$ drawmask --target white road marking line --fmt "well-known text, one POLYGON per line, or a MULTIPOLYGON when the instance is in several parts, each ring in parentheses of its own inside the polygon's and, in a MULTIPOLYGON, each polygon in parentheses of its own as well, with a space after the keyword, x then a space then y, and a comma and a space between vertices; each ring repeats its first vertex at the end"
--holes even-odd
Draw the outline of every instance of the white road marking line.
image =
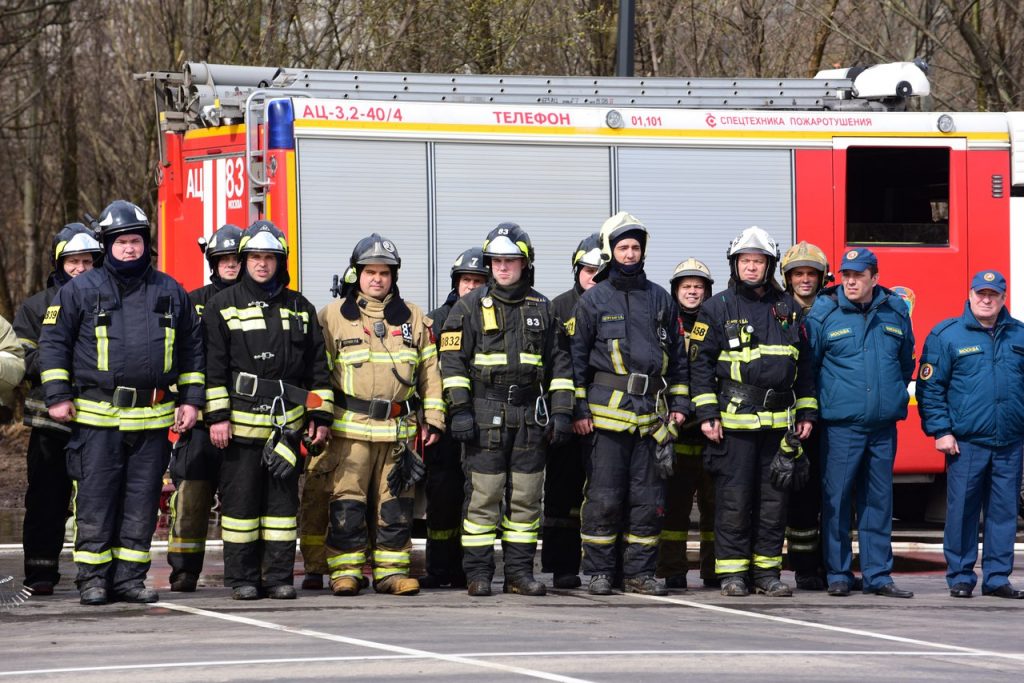
MULTIPOLYGON (((983 652, 889 651, 841 650, 686 650, 619 650, 587 651, 583 650, 518 652, 482 652, 453 654, 448 656, 470 659, 497 658, 595 656, 647 656, 658 655, 691 656, 821 656, 963 658, 984 657, 990 653, 983 652)), ((411 660, 430 659, 434 656, 404 655, 355 655, 351 656, 330 656, 258 659, 150 663, 43 669, 16 671, 0 671, 0 677, 11 676, 161 669, 190 668, 214 666, 245 666, 306 663, 411 660)))
POLYGON ((722 613, 829 631, 927 647, 940 648, 965 653, 1010 659, 1024 662, 1024 654, 999 652, 928 641, 864 630, 819 623, 797 619, 696 602, 677 598, 631 594, 622 594, 628 597, 675 604, 722 613))
POLYGON ((497 670, 524 676, 563 683, 590 683, 586 680, 530 669, 511 666, 454 655, 447 655, 419 649, 383 643, 288 626, 231 614, 225 614, 184 605, 161 601, 153 604, 154 607, 160 607, 202 616, 263 628, 384 651, 497 670))

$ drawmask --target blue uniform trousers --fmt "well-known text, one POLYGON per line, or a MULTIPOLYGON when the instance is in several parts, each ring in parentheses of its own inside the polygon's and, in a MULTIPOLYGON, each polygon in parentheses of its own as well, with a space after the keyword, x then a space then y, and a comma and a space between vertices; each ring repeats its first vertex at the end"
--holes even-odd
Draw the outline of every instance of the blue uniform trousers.
POLYGON ((827 425, 823 431, 822 452, 824 456, 822 523, 825 546, 825 561, 828 583, 843 581, 853 584, 852 545, 850 535, 852 497, 855 491, 861 569, 865 590, 877 588, 892 582, 890 576, 893 564, 891 544, 893 493, 893 467, 897 442, 896 424, 866 433, 845 426, 827 425))
POLYGON ((983 590, 990 591, 1008 583, 1013 567, 1018 491, 1022 468, 1022 442, 997 449, 959 441, 959 456, 947 456, 947 511, 944 538, 944 552, 947 563, 947 582, 950 587, 961 582, 975 587, 977 580, 974 569, 978 554, 979 513, 984 516, 984 550, 982 560, 983 590))

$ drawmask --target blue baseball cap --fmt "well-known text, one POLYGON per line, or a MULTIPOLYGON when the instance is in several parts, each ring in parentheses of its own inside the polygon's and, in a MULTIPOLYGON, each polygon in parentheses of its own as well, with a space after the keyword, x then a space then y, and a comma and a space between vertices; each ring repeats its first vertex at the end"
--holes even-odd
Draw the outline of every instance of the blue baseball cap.
POLYGON ((854 248, 846 251, 843 255, 840 271, 850 270, 860 272, 866 270, 869 266, 873 266, 877 269, 878 262, 877 258, 873 252, 866 248, 854 248))
POLYGON ((1006 289, 1006 279, 1000 272, 993 270, 984 270, 976 273, 971 282, 971 289, 978 291, 984 289, 988 289, 996 291, 1001 294, 1005 293, 1006 289))

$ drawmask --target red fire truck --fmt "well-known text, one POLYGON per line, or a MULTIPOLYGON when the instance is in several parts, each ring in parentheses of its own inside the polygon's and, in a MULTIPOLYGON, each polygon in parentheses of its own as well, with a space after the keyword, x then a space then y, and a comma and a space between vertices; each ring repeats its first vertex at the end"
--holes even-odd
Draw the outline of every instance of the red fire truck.
MULTIPOLYGON (((708 263, 719 286, 727 281, 725 249, 732 236, 753 223, 769 230, 784 249, 797 239, 821 246, 834 265, 848 246, 869 246, 879 255, 882 283, 906 297, 920 346, 932 325, 960 311, 972 271, 996 267, 1009 275, 1014 293, 1024 286, 1022 204, 1024 193, 1024 113, 908 112, 908 102, 929 92, 923 66, 907 62, 819 73, 815 79, 664 79, 403 74, 306 70, 187 63, 181 71, 139 74, 153 84, 160 122, 159 247, 161 266, 191 288, 203 284, 204 264, 195 242, 228 221, 242 226, 267 217, 289 234, 292 281, 318 306, 329 302, 332 277, 344 270, 355 239, 375 230, 397 243, 403 258, 402 294, 425 307, 435 306, 448 292, 448 269, 455 256, 502 220, 515 220, 531 233, 537 251, 537 288, 553 296, 571 286, 570 255, 577 242, 616 210, 627 210, 644 220, 651 233, 647 271, 656 281, 667 282, 674 264, 692 255, 708 263)), ((920 495, 943 473, 943 460, 921 431, 915 410, 901 427, 897 481, 919 484, 920 495)), ((902 515, 921 514, 925 498, 901 493, 902 515)))

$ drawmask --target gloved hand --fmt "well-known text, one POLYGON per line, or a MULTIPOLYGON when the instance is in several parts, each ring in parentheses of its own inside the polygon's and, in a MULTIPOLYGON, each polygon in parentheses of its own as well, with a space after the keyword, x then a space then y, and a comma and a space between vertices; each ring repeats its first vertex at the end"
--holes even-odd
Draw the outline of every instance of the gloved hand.
POLYGON ((424 478, 427 469, 422 459, 404 443, 399 443, 399 449, 395 455, 395 465, 388 474, 387 480, 388 488, 392 495, 397 498, 404 491, 412 487, 424 478))
POLYGON ((453 414, 451 422, 450 432, 453 439, 459 442, 468 442, 473 440, 477 436, 477 431, 474 414, 471 410, 463 409, 453 414))
POLYGON ((785 433, 784 443, 774 457, 770 466, 770 476, 772 484, 778 489, 783 490, 791 489, 800 491, 810 478, 809 461, 803 454, 799 439, 795 432, 791 429, 785 433))
POLYGON ((665 480, 673 476, 675 459, 674 445, 672 441, 667 441, 657 445, 655 449, 655 468, 659 478, 665 480))
POLYGON ((572 421, 569 415, 558 413, 551 416, 550 437, 550 445, 555 446, 560 445, 568 442, 573 435, 572 421))
POLYGON ((325 449, 325 443, 314 444, 314 439, 307 434, 309 433, 303 433, 301 441, 309 457, 315 457, 323 453, 325 449))
POLYGON ((296 472, 299 464, 301 435, 298 431, 287 429, 275 430, 271 437, 267 440, 262 453, 262 463, 276 479, 284 479, 296 472))

